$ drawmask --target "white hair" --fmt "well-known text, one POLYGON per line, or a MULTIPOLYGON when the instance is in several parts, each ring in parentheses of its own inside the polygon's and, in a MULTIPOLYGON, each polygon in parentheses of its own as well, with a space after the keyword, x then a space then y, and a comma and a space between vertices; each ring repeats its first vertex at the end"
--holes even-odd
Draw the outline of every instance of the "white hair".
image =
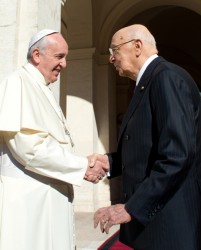
POLYGON ((151 45, 156 48, 156 42, 154 37, 150 32, 145 26, 138 24, 134 24, 136 25, 132 25, 126 28, 128 30, 129 34, 129 39, 139 39, 151 45))
POLYGON ((32 57, 32 53, 34 49, 38 48, 42 54, 43 53, 44 53, 49 44, 53 42, 54 41, 47 36, 44 37, 37 42, 31 47, 28 49, 27 56, 27 60, 30 61, 32 57))

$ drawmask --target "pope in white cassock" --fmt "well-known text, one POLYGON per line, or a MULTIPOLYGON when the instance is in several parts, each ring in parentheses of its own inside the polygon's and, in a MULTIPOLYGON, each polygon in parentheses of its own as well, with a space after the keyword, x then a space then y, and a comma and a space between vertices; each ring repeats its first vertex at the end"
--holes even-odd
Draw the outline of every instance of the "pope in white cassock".
POLYGON ((28 63, 0 83, 0 201, 0 250, 70 250, 75 248, 75 243, 73 209, 73 185, 80 186, 84 178, 96 184, 105 174, 108 169, 108 165, 97 160, 95 166, 90 166, 91 157, 84 157, 76 155, 72 152, 73 142, 66 126, 65 119, 48 86, 52 82, 56 81, 60 72, 66 65, 66 57, 68 53, 68 46, 61 34, 52 30, 42 30, 32 37, 27 55, 28 63))

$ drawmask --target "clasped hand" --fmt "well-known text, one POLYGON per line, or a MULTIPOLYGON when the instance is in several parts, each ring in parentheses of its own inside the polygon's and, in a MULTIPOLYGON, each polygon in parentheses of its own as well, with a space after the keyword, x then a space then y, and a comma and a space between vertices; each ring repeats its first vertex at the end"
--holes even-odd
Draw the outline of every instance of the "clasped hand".
POLYGON ((87 171, 86 171, 84 179, 91 182, 96 183, 103 179, 103 178, 109 170, 109 162, 108 157, 107 155, 95 154, 94 154, 87 157, 88 158, 88 162, 87 171))

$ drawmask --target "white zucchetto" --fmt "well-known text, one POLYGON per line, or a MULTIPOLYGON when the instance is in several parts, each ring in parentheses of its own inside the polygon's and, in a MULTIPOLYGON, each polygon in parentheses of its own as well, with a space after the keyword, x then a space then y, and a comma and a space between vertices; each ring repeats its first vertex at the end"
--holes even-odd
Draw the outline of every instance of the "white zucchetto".
POLYGON ((41 39, 46 36, 54 33, 58 33, 59 32, 54 30, 48 29, 44 29, 40 31, 34 35, 32 37, 29 43, 29 47, 28 47, 29 49, 37 42, 41 39))

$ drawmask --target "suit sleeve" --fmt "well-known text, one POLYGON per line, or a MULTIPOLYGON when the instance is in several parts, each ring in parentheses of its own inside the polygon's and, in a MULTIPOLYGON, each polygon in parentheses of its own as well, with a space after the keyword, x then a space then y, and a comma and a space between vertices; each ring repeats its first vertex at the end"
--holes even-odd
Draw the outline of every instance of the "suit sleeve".
POLYGON ((135 217, 140 222, 146 226, 165 205, 178 190, 184 181, 194 160, 196 149, 196 116, 198 111, 194 104, 193 91, 191 90, 189 82, 193 80, 189 78, 183 78, 180 74, 164 71, 158 74, 152 81, 151 85, 150 98, 154 128, 154 138, 156 138, 156 157, 150 173, 143 181, 137 190, 126 204, 127 211, 135 217))

